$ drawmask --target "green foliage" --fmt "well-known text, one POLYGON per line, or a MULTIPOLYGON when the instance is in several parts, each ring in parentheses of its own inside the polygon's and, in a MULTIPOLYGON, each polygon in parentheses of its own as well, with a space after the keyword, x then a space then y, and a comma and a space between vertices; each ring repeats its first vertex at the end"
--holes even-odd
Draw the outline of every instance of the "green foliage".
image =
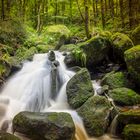
POLYGON ((26 38, 26 32, 23 25, 22 24, 19 20, 10 20, 6 21, 1 21, 0 24, 0 43, 8 45, 12 45, 12 46, 16 44, 17 42, 19 43, 23 43, 26 38))
POLYGON ((87 61, 87 57, 83 50, 78 47, 76 48, 72 51, 72 53, 77 62, 80 62, 82 66, 86 66, 87 61))
POLYGON ((20 48, 16 51, 16 52, 15 56, 18 62, 20 62, 27 59, 31 59, 32 58, 34 54, 38 52, 37 49, 38 48, 32 47, 30 49, 24 48, 26 47, 22 47, 20 48))

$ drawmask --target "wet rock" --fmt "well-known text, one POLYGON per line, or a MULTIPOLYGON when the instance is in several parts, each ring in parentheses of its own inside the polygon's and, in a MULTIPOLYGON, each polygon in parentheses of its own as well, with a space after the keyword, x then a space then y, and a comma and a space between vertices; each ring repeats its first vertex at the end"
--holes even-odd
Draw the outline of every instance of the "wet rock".
POLYGON ((119 62, 124 62, 124 52, 129 49, 133 47, 134 46, 132 41, 127 35, 120 33, 115 33, 111 38, 113 46, 113 54, 115 59, 116 57, 116 61, 119 62))
POLYGON ((138 45, 130 49, 125 52, 125 59, 129 73, 130 73, 131 77, 135 83, 139 86, 140 86, 140 45, 138 45))
POLYGON ((81 116, 84 122, 84 124, 88 134, 91 136, 102 136, 106 131, 109 124, 109 117, 108 117, 109 115, 111 106, 109 102, 105 97, 99 96, 94 96, 90 98, 77 110, 79 115, 81 116))
POLYGON ((78 65, 75 58, 74 59, 74 55, 70 54, 66 55, 66 56, 64 60, 65 63, 67 67, 73 67, 78 65))
POLYGON ((90 75, 87 69, 84 68, 82 69, 75 74, 70 80, 67 85, 66 90, 68 101, 69 105, 73 108, 75 109, 80 107, 83 103, 87 101, 88 98, 94 95, 94 93, 91 80, 90 77, 90 75))
POLYGON ((114 89, 110 91, 109 92, 109 96, 112 98, 116 105, 123 106, 130 106, 140 104, 140 95, 138 94, 134 91, 130 89, 126 88, 117 88, 115 89, 114 89))
POLYGON ((131 110, 124 112, 123 112, 118 115, 117 122, 118 126, 117 124, 117 133, 120 134, 121 134, 125 126, 129 124, 140 124, 140 110, 139 109, 137 110, 131 110))
POLYGON ((21 140, 19 138, 13 135, 8 133, 0 132, 0 140, 21 140))
POLYGON ((75 132, 75 127, 73 121, 71 117, 68 113, 52 113, 54 112, 48 113, 50 112, 46 113, 21 112, 14 117, 13 122, 13 130, 24 134, 28 136, 33 139, 38 140, 71 140, 74 138, 75 132))
POLYGON ((81 67, 78 66, 75 66, 70 68, 68 69, 75 72, 77 72, 81 70, 81 67))
POLYGON ((108 85, 110 89, 112 89, 124 87, 130 88, 134 86, 133 85, 127 78, 127 75, 125 73, 121 72, 116 72, 116 74, 113 70, 112 72, 108 73, 102 78, 101 85, 108 85))
POLYGON ((124 129, 122 134, 125 140, 140 140, 140 124, 129 124, 127 125, 126 125, 124 129))
POLYGON ((98 89, 97 92, 98 95, 102 95, 106 93, 108 93, 109 89, 109 86, 108 85, 104 85, 104 86, 98 89))
POLYGON ((50 51, 48 54, 48 58, 50 61, 54 61, 55 59, 55 55, 54 51, 50 51))

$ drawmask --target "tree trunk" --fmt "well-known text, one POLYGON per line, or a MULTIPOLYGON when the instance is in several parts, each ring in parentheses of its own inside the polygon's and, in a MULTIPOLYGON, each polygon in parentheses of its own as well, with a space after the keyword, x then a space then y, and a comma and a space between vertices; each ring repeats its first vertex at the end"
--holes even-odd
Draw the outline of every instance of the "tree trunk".
POLYGON ((58 1, 56 0, 55 3, 55 25, 57 22, 57 16, 56 18, 58 11, 58 1))
POLYGON ((120 13, 122 25, 122 28, 124 28, 124 17, 123 10, 124 6, 122 5, 124 5, 123 0, 119 0, 120 9, 120 13))
POLYGON ((89 11, 88 0, 84 0, 85 10, 85 27, 86 35, 88 39, 90 38, 89 27, 89 11))
POLYGON ((72 16, 73 18, 72 11, 72 0, 70 0, 70 16, 69 21, 72 22, 72 16))
POLYGON ((7 17, 11 16, 10 15, 10 11, 11 1, 9 0, 7 0, 7 17))
POLYGON ((92 4, 94 18, 93 20, 94 22, 95 27, 96 25, 96 17, 97 19, 96 14, 96 9, 95 4, 95 0, 93 0, 93 6, 92 4))
POLYGON ((104 4, 103 0, 99 1, 101 2, 101 9, 102 21, 102 25, 104 29, 105 27, 105 22, 104 9, 104 4))
POLYGON ((4 0, 1 0, 2 7, 1 8, 1 13, 2 11, 1 16, 2 20, 6 19, 5 18, 5 13, 4 4, 4 0))
POLYGON ((41 25, 41 1, 39 1, 38 4, 38 9, 37 22, 37 32, 40 33, 41 25))
POLYGON ((133 21, 133 12, 132 7, 133 5, 132 0, 129 0, 129 23, 130 29, 132 29, 133 21))
POLYGON ((80 6, 78 0, 76 0, 76 1, 78 8, 80 14, 83 21, 84 23, 85 21, 84 16, 82 14, 82 10, 81 12, 80 6))

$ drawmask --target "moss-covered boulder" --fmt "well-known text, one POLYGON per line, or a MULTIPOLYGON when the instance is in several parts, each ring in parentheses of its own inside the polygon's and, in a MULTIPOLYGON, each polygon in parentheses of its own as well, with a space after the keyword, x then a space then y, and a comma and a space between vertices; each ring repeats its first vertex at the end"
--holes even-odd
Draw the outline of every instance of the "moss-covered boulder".
POLYGON ((82 49, 86 55, 87 65, 93 65, 91 64, 95 65, 100 64, 98 63, 102 62, 103 58, 104 60, 108 54, 109 50, 109 45, 110 43, 108 39, 104 37, 100 36, 95 36, 97 37, 94 37, 87 41, 83 43, 79 44, 80 49, 82 49))
POLYGON ((125 59, 127 66, 129 72, 132 78, 133 80, 134 78, 134 82, 137 83, 138 86, 140 86, 140 45, 138 45, 130 49, 125 52, 125 59))
POLYGON ((70 52, 79 46, 75 44, 69 44, 61 46, 60 51, 65 51, 70 52))
POLYGON ((130 89, 126 88, 118 88, 114 89, 109 92, 109 96, 112 98, 116 105, 123 106, 130 106, 140 104, 140 95, 138 94, 134 91, 130 89))
POLYGON ((135 45, 136 45, 140 44, 140 26, 139 26, 134 30, 133 30, 131 35, 132 37, 132 39, 135 45))
POLYGON ((90 75, 87 69, 84 68, 79 71, 71 78, 66 87, 66 90, 68 102, 71 107, 75 109, 80 107, 83 103, 87 101, 88 98, 94 95, 94 93, 91 80, 90 77, 90 75))
POLYGON ((111 107, 109 102, 105 97, 99 96, 94 96, 90 98, 77 110, 79 115, 82 117, 84 124, 88 134, 91 136, 99 136, 103 135, 106 131, 109 123, 109 119, 108 116, 110 107, 111 107))
POLYGON ((140 140, 140 124, 130 124, 126 125, 124 129, 122 135, 123 133, 124 140, 140 140))
POLYGON ((13 135, 8 133, 0 132, 0 140, 21 140, 19 138, 13 135))
POLYGON ((123 112, 118 115, 117 122, 118 124, 117 129, 117 133, 121 134, 125 126, 129 124, 140 124, 140 110, 139 109, 137 110, 131 110, 124 112, 123 112))
POLYGON ((129 49, 133 47, 134 46, 132 41, 131 40, 127 35, 120 33, 116 33, 111 37, 113 47, 113 51, 114 59, 115 57, 116 61, 121 62, 123 61, 124 63, 124 52, 129 49))
POLYGON ((132 87, 133 87, 133 84, 127 79, 127 75, 125 73, 121 72, 117 72, 111 71, 113 72, 108 73, 102 78, 101 85, 109 85, 109 88, 112 89, 124 87, 129 87, 127 88, 132 87))
POLYGON ((70 30, 64 25, 53 25, 45 27, 43 31, 44 35, 49 36, 47 37, 48 39, 48 43, 51 44, 55 45, 56 47, 56 49, 58 49, 63 45, 64 45, 66 40, 69 38, 70 34, 70 30))
POLYGON ((40 140, 73 140, 75 133, 75 128, 74 123, 71 117, 68 113, 56 113, 50 112, 52 113, 41 113, 25 112, 21 112, 14 117, 13 122, 13 130, 27 135, 28 136, 33 139, 40 140))

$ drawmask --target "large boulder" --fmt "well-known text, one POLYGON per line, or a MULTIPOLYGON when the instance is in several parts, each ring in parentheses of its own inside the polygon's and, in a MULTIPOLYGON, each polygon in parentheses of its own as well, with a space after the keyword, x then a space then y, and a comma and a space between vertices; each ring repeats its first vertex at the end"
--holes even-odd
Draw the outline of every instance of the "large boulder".
POLYGON ((140 45, 138 45, 130 49, 125 52, 125 59, 127 66, 129 72, 132 78, 133 80, 134 78, 134 82, 137 83, 138 86, 140 86, 140 45))
POLYGON ((8 133, 0 132, 0 140, 21 140, 19 138, 13 135, 8 133))
POLYGON ((139 109, 137 110, 131 110, 124 112, 123 112, 118 115, 117 122, 117 133, 120 134, 121 134, 125 126, 129 124, 140 124, 140 110, 139 109))
POLYGON ((132 39, 135 45, 139 45, 140 43, 140 26, 139 26, 134 30, 133 30, 131 35, 132 37, 132 39))
POLYGON ((130 88, 128 87, 133 87, 132 83, 127 79, 127 75, 125 73, 121 72, 116 72, 112 71, 112 72, 106 74, 103 78, 101 82, 101 85, 108 85, 110 89, 121 88, 121 87, 125 87, 130 88))
POLYGON ((109 92, 109 96, 112 98, 116 105, 123 106, 130 106, 140 104, 140 95, 138 94, 134 91, 130 89, 126 88, 117 88, 115 89, 114 89, 110 91, 109 92))
POLYGON ((48 42, 47 40, 48 44, 55 45, 56 47, 56 49, 58 49, 63 45, 64 45, 67 39, 69 38, 70 34, 70 30, 64 25, 50 25, 52 26, 48 26, 43 29, 43 31, 42 31, 48 40, 48 42))
POLYGON ((75 109, 80 107, 81 105, 87 101, 87 99, 94 95, 94 93, 91 80, 90 77, 90 75, 87 69, 84 68, 82 69, 75 74, 70 80, 67 85, 66 90, 68 101, 69 105, 73 108, 75 109))
POLYGON ((116 59, 116 61, 121 62, 123 61, 124 63, 124 52, 132 47, 133 47, 133 43, 130 38, 126 35, 121 33, 116 33, 111 37, 113 48, 113 54, 116 59))
POLYGON ((109 120, 108 116, 110 111, 111 106, 109 102, 105 97, 99 96, 94 96, 90 98, 77 110, 79 115, 82 117, 84 124, 88 134, 91 136, 99 136, 103 135, 106 131, 109 124, 109 120))
POLYGON ((140 124, 129 124, 127 125, 126 125, 123 131, 123 136, 125 140, 140 140, 140 124))
POLYGON ((54 112, 48 113, 50 112, 46 113, 21 112, 14 117, 13 122, 13 130, 24 134, 28 136, 33 139, 40 140, 73 140, 75 133, 75 128, 74 123, 69 113, 52 113, 54 112))
POLYGON ((103 61, 106 57, 108 55, 110 43, 108 39, 104 37, 100 36, 95 36, 97 37, 94 37, 87 41, 83 43, 79 44, 80 49, 82 49, 86 55, 87 65, 97 65, 103 61))

